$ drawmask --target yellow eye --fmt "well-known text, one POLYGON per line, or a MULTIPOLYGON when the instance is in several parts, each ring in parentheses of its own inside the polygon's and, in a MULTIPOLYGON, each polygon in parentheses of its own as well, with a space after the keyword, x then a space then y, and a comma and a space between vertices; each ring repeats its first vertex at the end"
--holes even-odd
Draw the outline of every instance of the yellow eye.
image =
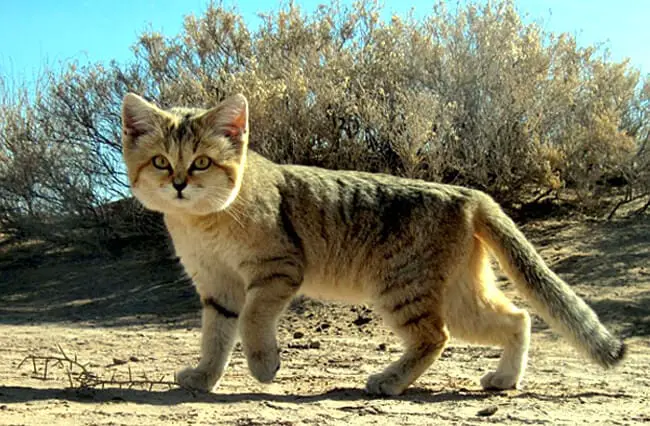
POLYGON ((170 164, 168 160, 164 156, 160 155, 156 156, 152 158, 152 163, 156 168, 165 170, 170 168, 170 164))
POLYGON ((200 156, 194 160, 193 164, 193 168, 196 170, 204 170, 208 168, 209 168, 212 163, 211 159, 209 157, 205 156, 200 156))

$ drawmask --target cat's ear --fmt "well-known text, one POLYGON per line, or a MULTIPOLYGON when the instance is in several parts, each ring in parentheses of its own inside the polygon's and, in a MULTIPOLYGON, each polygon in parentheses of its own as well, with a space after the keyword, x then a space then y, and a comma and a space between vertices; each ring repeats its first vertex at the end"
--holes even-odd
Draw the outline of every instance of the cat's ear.
POLYGON ((207 111, 201 118, 204 125, 214 132, 226 136, 234 142, 246 143, 248 139, 249 128, 248 121, 248 103, 244 95, 237 94, 224 100, 217 106, 207 111))
POLYGON ((149 133, 158 129, 164 112, 152 104, 148 102, 139 96, 132 93, 127 93, 123 99, 122 108, 122 125, 125 142, 132 142, 144 134, 149 133))

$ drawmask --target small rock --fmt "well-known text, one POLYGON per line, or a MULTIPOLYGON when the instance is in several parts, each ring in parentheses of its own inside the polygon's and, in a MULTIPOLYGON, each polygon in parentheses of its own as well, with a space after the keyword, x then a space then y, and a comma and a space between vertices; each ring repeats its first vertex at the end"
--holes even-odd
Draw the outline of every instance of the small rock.
POLYGON ((289 343, 288 346, 289 349, 307 350, 310 349, 320 349, 320 342, 316 341, 311 341, 308 343, 289 343))
POLYGON ((113 365, 122 365, 127 363, 128 361, 122 359, 114 358, 113 359, 113 365))
POLYGON ((322 323, 316 327, 316 331, 321 332, 326 330, 330 328, 330 324, 328 323, 322 323))
POLYGON ((304 337, 304 333, 300 331, 296 331, 293 335, 293 338, 296 339, 300 339, 304 337))
POLYGON ((353 323, 354 324, 359 327, 368 323, 372 321, 372 319, 367 317, 358 316, 357 319, 354 320, 353 323))
POLYGON ((308 349, 308 345, 300 343, 289 343, 288 346, 289 349, 298 349, 302 350, 304 349, 308 349))
POLYGON ((377 350, 380 351, 386 351, 387 347, 386 343, 382 343, 378 345, 377 350))
POLYGON ((496 406, 492 406, 485 408, 477 412, 477 416, 484 417, 492 416, 494 414, 498 411, 498 407, 496 406))
POLYGON ((134 356, 131 356, 129 359, 129 361, 134 362, 138 362, 140 361, 138 357, 134 356))

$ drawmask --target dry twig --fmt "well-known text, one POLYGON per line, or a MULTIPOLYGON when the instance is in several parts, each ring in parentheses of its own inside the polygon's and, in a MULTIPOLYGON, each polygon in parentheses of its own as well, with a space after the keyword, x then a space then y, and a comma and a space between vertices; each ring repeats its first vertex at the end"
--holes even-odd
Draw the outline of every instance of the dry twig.
POLYGON ((116 377, 115 373, 108 379, 103 378, 88 369, 88 363, 81 363, 76 356, 70 357, 59 344, 57 346, 59 353, 58 355, 41 356, 32 354, 25 357, 19 364, 17 368, 20 368, 29 361, 31 361, 33 370, 33 377, 42 380, 48 380, 48 373, 51 367, 64 369, 67 376, 70 388, 79 389, 114 387, 125 388, 129 389, 134 388, 143 388, 151 391, 156 386, 164 386, 170 389, 179 385, 173 381, 165 380, 165 374, 158 379, 150 379, 146 373, 142 373, 140 377, 134 377, 129 365, 128 367, 128 379, 123 379, 116 377), (38 363, 43 362, 43 372, 39 375, 38 363))

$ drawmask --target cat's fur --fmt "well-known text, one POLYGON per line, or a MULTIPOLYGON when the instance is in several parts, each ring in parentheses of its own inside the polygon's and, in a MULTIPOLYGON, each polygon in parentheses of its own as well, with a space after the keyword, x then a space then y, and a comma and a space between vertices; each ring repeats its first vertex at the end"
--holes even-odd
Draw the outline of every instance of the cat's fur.
POLYGON ((210 391, 222 375, 238 333, 252 375, 264 383, 273 380, 280 365, 276 335, 278 317, 296 294, 371 304, 406 345, 403 356, 367 381, 368 392, 389 395, 400 394, 440 356, 451 334, 472 342, 504 347, 498 368, 481 379, 483 388, 515 388, 520 382, 526 366, 530 335, 530 319, 526 311, 517 308, 497 289, 487 250, 496 256, 502 268, 533 307, 590 359, 607 368, 616 364, 624 357, 625 345, 602 326, 594 312, 549 268, 520 231, 489 196, 474 190, 384 175, 276 164, 247 149, 249 131, 247 101, 241 94, 231 97, 212 110, 182 109, 162 110, 131 93, 123 101, 123 152, 133 193, 146 207, 162 212, 177 254, 196 287, 203 305, 201 363, 176 374, 180 385, 210 391), (206 155, 213 163, 205 170, 197 171, 193 159, 206 155), (170 162, 167 171, 154 166, 164 164, 170 162))

